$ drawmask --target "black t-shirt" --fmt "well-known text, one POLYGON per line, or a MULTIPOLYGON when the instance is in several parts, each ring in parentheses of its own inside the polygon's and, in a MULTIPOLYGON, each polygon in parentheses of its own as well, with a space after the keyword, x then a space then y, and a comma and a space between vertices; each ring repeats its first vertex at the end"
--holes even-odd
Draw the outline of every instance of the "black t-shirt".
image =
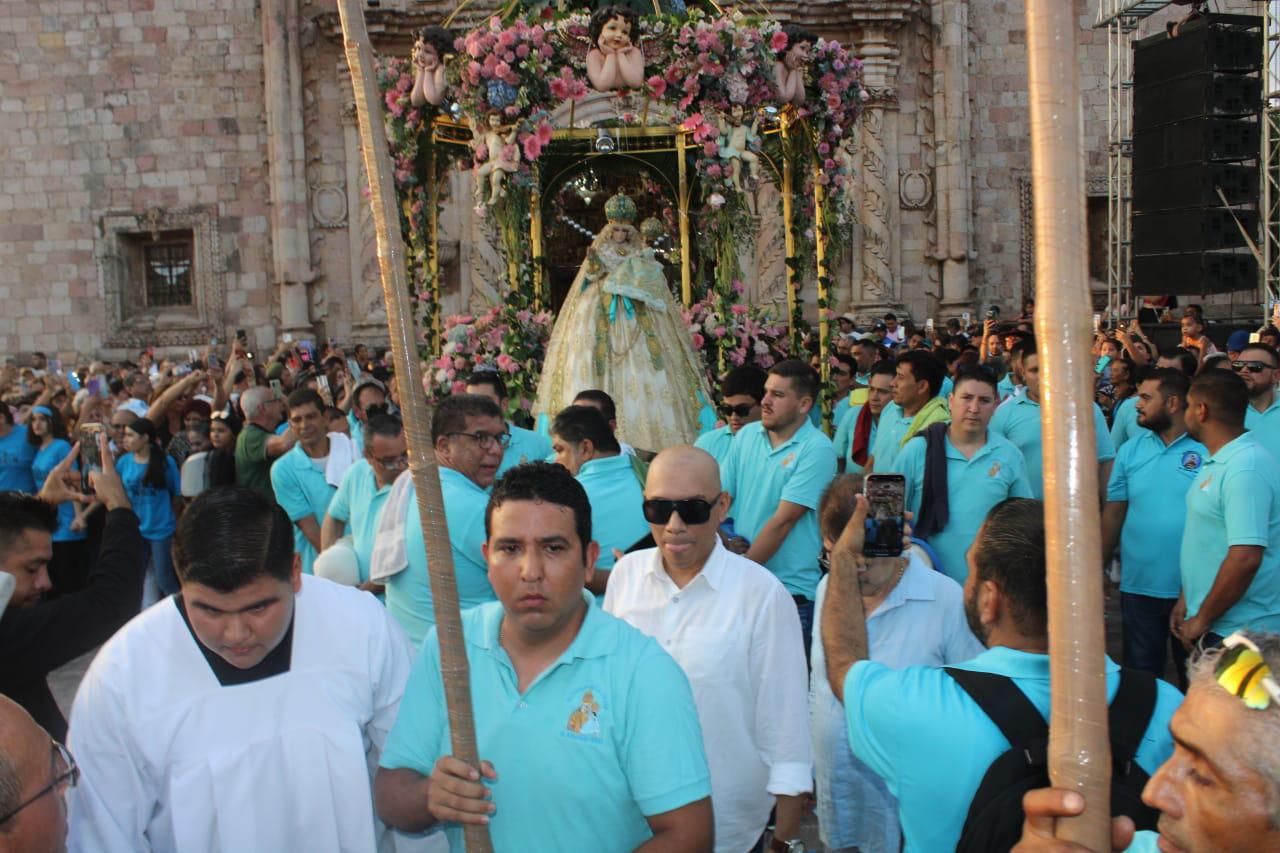
POLYGON ((191 625, 182 596, 179 594, 172 597, 193 639, 203 655, 221 686, 233 686, 251 683, 286 673, 290 670, 294 621, 292 615, 286 632, 279 644, 273 649, 255 666, 244 669, 236 667, 205 646, 196 635, 191 625))

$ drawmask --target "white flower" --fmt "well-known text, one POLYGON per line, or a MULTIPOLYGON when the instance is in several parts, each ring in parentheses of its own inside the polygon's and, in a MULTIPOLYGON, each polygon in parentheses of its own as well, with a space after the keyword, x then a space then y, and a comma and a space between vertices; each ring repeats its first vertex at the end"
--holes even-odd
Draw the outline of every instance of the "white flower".
POLYGON ((724 206, 726 199, 722 194, 717 192, 711 194, 708 198, 708 204, 714 209, 718 209, 724 206))
POLYGON ((755 341, 753 348, 756 355, 767 355, 770 349, 765 341, 759 339, 755 341))
POLYGON ((458 350, 458 343, 454 341, 450 341, 445 344, 442 350, 442 355, 452 355, 458 350))
POLYGON ((438 369, 435 373, 435 380, 437 384, 444 384, 448 379, 446 369, 438 369))

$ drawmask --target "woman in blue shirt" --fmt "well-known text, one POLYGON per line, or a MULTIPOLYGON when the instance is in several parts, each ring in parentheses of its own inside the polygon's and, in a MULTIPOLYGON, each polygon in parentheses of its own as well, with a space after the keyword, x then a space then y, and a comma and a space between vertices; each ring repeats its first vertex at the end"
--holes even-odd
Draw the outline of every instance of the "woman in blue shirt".
MULTIPOLYGON (((84 509, 79 503, 68 501, 58 506, 58 526, 53 535, 53 556, 47 568, 54 596, 84 587, 89 569, 89 552, 86 540, 84 509)), ((27 440, 37 450, 30 469, 36 490, 43 485, 49 474, 71 451, 64 420, 57 409, 42 405, 32 407, 27 424, 27 440)))
POLYGON ((172 539, 176 528, 176 515, 180 490, 179 473, 175 462, 160 445, 155 424, 146 418, 138 417, 125 426, 123 443, 125 452, 115 464, 139 521, 139 531, 151 547, 144 589, 143 606, 147 607, 161 597, 176 593, 179 589, 171 558, 172 539))

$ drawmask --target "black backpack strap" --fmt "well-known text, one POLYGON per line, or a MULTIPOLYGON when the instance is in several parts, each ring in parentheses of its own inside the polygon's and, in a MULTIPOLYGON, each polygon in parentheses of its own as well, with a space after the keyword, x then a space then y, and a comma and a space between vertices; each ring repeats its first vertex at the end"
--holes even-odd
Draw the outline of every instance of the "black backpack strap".
POLYGON ((1128 776, 1134 758, 1149 724, 1156 705, 1157 685, 1155 676, 1146 672, 1122 668, 1120 672, 1120 683, 1109 707, 1108 718, 1113 763, 1118 772, 1128 776))
POLYGON ((1013 748, 1023 751, 1030 764, 1042 763, 1046 758, 1040 754, 1048 737, 1048 726, 1039 710, 1009 677, 991 673, 957 668, 945 667, 944 671, 960 685, 999 729, 1013 748))

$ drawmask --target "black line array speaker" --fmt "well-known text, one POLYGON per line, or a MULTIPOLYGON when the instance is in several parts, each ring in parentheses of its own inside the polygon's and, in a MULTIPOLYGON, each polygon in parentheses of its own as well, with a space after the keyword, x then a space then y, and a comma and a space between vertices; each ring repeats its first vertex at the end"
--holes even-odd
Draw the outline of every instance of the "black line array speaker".
POLYGON ((1140 295, 1203 294, 1256 288, 1258 269, 1240 227, 1257 241, 1262 88, 1263 24, 1261 16, 1205 15, 1183 24, 1175 38, 1163 33, 1134 43, 1132 250, 1134 292, 1140 295), (1217 192, 1220 188, 1232 210, 1225 209, 1217 192))

